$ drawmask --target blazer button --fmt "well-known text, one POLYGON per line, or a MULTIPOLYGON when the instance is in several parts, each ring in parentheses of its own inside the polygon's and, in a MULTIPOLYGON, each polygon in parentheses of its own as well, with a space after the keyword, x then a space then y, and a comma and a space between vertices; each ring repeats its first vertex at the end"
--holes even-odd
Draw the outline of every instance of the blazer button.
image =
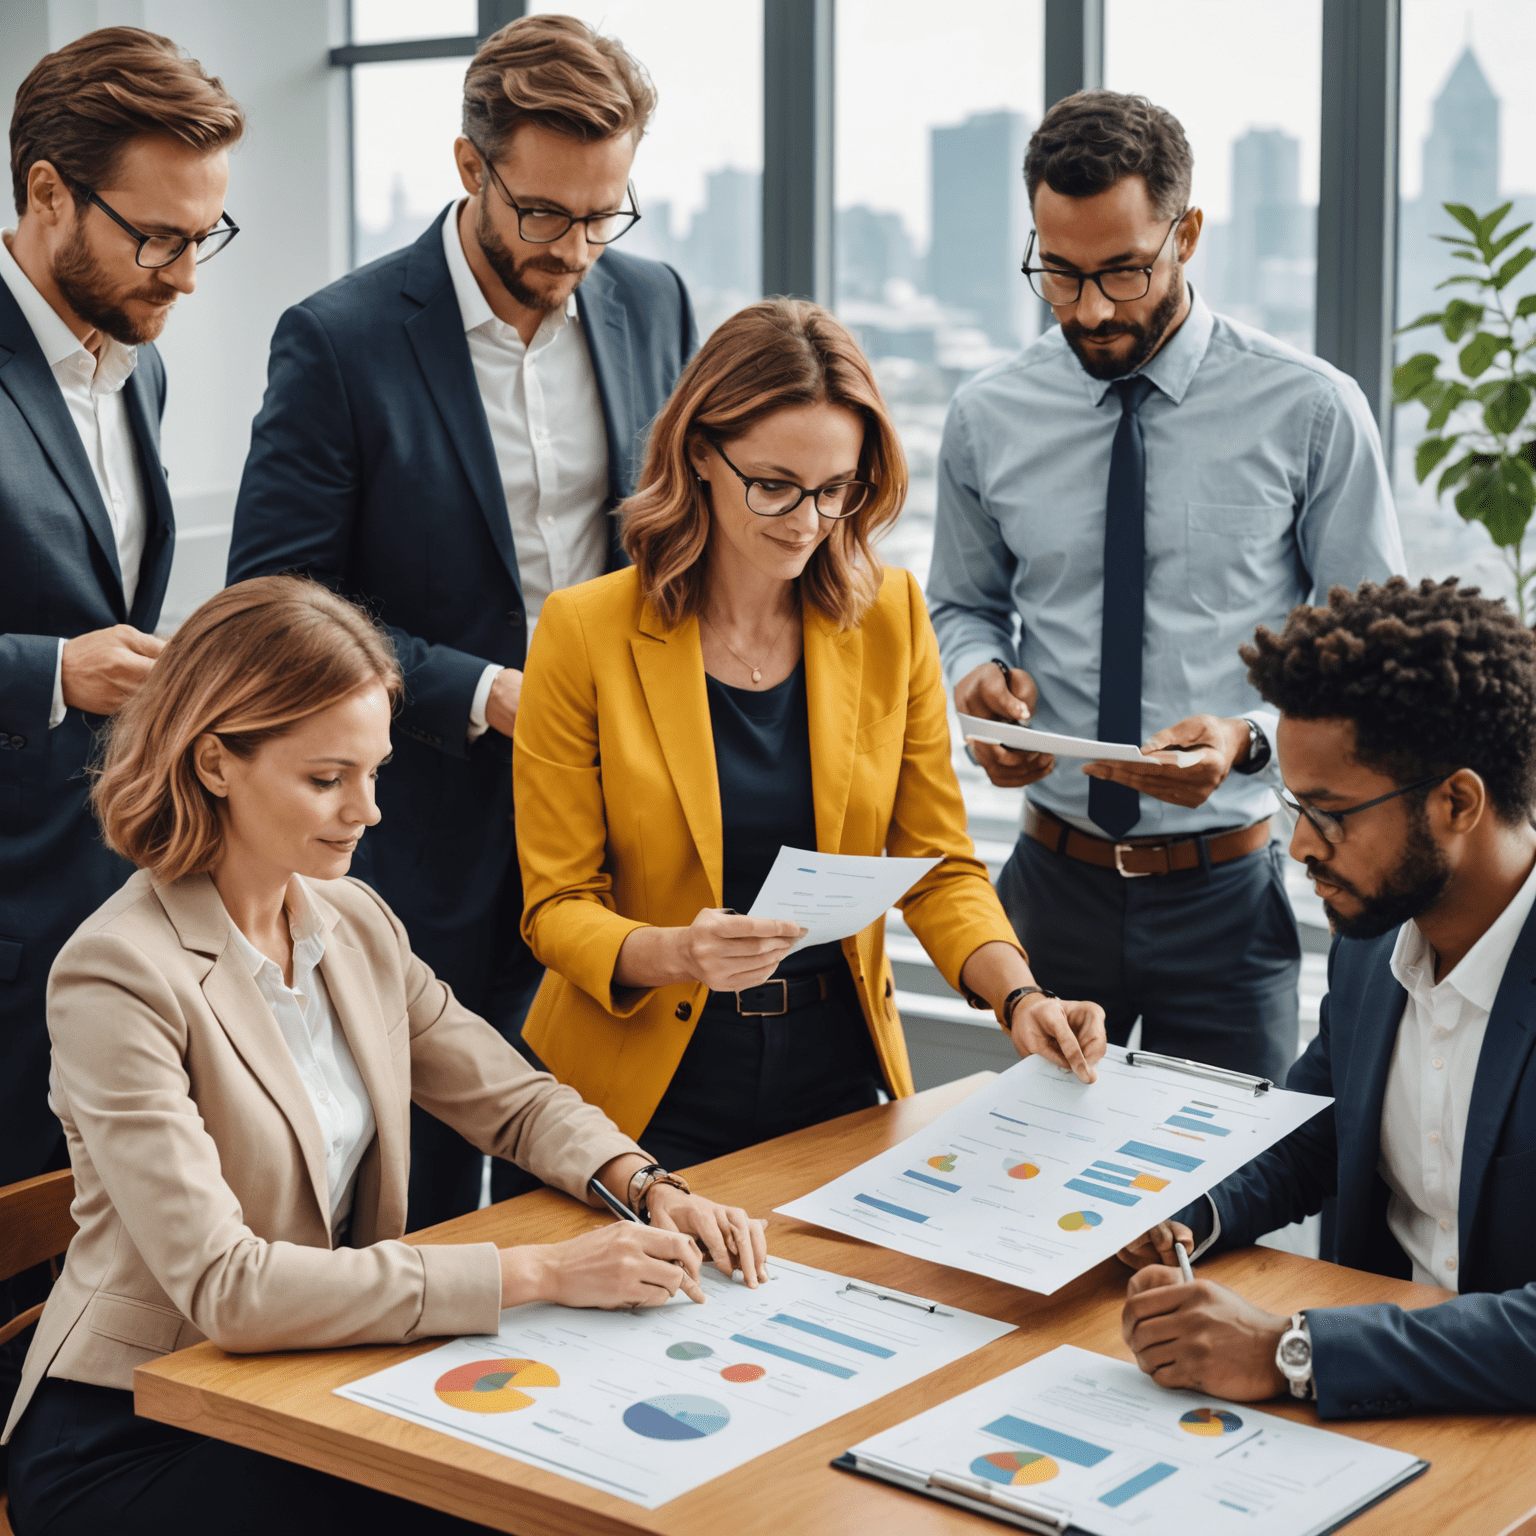
POLYGON ((526 618, 523 612, 515 610, 510 610, 507 617, 508 627, 513 630, 519 630, 525 626, 526 618))
POLYGON ((677 1007, 675 1011, 676 1018, 682 1021, 686 1021, 691 1017, 692 1009, 691 1003, 687 1001, 682 1001, 677 1007))
POLYGON ((27 744, 26 737, 19 735, 12 735, 10 742, 11 746, 16 750, 20 750, 25 748, 27 744))
POLYGON ((884 994, 887 999, 891 998, 893 994, 893 987, 891 979, 887 978, 885 983, 884 994))

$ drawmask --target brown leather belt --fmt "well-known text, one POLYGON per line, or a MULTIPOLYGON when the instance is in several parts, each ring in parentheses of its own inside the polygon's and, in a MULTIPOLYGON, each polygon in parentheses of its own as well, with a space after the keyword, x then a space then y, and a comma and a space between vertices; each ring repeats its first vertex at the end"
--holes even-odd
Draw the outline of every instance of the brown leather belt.
POLYGON ((1261 849, 1270 840, 1271 818, 1240 829, 1209 834, 1194 834, 1166 840, 1141 839, 1118 843, 1085 834, 1050 813, 1027 804, 1024 825, 1026 834, 1046 847, 1075 860, 1118 872, 1125 879, 1196 869, 1202 866, 1201 844, 1206 852, 1204 861, 1213 867, 1242 857, 1261 849))

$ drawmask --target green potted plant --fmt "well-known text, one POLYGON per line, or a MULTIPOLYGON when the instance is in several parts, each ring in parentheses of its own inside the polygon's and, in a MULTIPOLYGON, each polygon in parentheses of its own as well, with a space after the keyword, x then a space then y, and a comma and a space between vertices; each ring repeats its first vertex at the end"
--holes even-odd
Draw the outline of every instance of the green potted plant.
POLYGON ((1529 222, 1499 235, 1496 231, 1513 207, 1509 202, 1481 217, 1464 204, 1443 205, 1467 234, 1435 236, 1454 248, 1450 255, 1473 268, 1445 279, 1437 288, 1475 288, 1477 296, 1452 297, 1444 310, 1418 316, 1399 333, 1437 324, 1449 343, 1465 342, 1456 355, 1459 376, 1435 353, 1421 352, 1409 358, 1394 371, 1394 396, 1398 405, 1416 399, 1429 410, 1426 434, 1417 447, 1415 469, 1420 484, 1449 458, 1436 483, 1439 497, 1453 490, 1455 508, 1465 521, 1483 523, 1514 575, 1518 612, 1525 623, 1536 565, 1525 561, 1524 543, 1536 496, 1536 421, 1531 412, 1536 382, 1530 356, 1536 345, 1536 292, 1512 302, 1506 290, 1536 256, 1536 248, 1526 245, 1510 251, 1532 227, 1529 222))

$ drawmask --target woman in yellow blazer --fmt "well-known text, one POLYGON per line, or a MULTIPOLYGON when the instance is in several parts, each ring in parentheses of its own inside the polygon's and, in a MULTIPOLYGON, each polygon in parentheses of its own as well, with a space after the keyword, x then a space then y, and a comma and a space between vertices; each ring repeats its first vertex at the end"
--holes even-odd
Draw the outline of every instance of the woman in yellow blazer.
POLYGON ((368 887, 344 877, 358 838, 380 818, 372 795, 401 681, 388 639, 353 607, 313 582, 273 576, 227 588, 191 616, 161 654, 149 680, 117 721, 95 798, 108 842, 142 867, 66 944, 50 974, 51 1104, 63 1125, 74 1173, 76 1234, 39 1322, 7 1427, 13 1522, 20 1533, 164 1532, 209 1525, 232 1531, 469 1530, 471 1526, 321 1473, 133 1416, 133 1368, 205 1337, 229 1351, 287 1350, 496 1332, 501 1308, 537 1298, 580 1306, 661 1303, 680 1288, 699 1300, 696 1236, 726 1270, 744 1253, 749 1285, 761 1270, 760 1238, 744 1216, 660 1181, 643 1152, 599 1111, 528 1063, 415 958, 401 925, 368 887), (655 1218, 656 1227, 608 1223, 565 1244, 403 1243, 413 1099, 483 1149, 524 1164, 553 1186, 598 1205, 591 1178, 655 1218))
POLYGON ((666 1163, 683 1166, 876 1102, 880 1086, 896 1097, 913 1091, 880 920, 853 937, 787 954, 803 929, 744 916, 780 846, 941 859, 899 905, 948 982, 997 1014, 1022 1054, 1037 1050, 1089 1079, 1104 1048, 1103 1011, 1040 990, 968 838, 950 747, 937 645, 914 577, 881 568, 871 540, 898 515, 906 488, 905 460, 867 362, 847 332, 824 310, 802 301, 768 300, 740 312, 716 330, 690 364, 653 430, 640 488, 625 508, 624 541, 634 566, 547 598, 532 645, 515 732, 514 778, 526 941, 549 972, 529 1014, 524 1037, 552 1070, 666 1163))

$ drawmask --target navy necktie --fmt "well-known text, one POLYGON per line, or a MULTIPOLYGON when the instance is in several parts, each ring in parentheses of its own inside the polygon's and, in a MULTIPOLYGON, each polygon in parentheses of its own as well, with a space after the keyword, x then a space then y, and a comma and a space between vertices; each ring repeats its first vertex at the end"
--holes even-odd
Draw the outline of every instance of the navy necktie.
MULTIPOLYGON (((1154 386, 1149 379, 1135 375, 1111 385, 1121 399, 1122 414, 1113 443, 1107 492, 1103 568, 1103 607, 1098 735, 1099 740, 1139 744, 1142 738, 1142 679, 1145 579, 1145 530, 1144 526, 1145 450, 1139 410, 1154 386)), ((1125 785, 1094 779, 1089 786, 1089 817, 1111 838, 1123 838, 1140 819, 1139 794, 1125 785)))

